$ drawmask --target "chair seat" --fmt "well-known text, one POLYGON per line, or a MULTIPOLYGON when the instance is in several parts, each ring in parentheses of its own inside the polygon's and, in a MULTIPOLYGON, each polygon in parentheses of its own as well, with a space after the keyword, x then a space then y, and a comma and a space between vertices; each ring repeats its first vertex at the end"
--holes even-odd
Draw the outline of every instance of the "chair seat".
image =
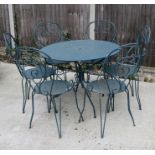
POLYGON ((91 82, 87 84, 87 90, 97 93, 106 94, 111 94, 109 93, 111 92, 115 94, 118 93, 123 92, 126 88, 126 84, 122 81, 118 80, 120 81, 112 79, 110 79, 104 80, 106 79, 99 79, 101 80, 96 80, 91 82), (107 85, 108 82, 108 87, 107 85), (108 88, 109 85, 109 90, 108 88), (110 92, 109 91, 110 88, 110 92))
POLYGON ((40 79, 44 77, 46 78, 50 76, 55 74, 56 70, 50 67, 47 67, 46 70, 46 75, 45 73, 45 69, 42 65, 42 67, 36 67, 25 70, 24 73, 27 79, 40 79))
POLYGON ((138 68, 135 67, 135 65, 125 64, 121 65, 113 65, 106 67, 108 66, 105 67, 106 71, 107 72, 111 75, 115 75, 115 76, 119 75, 120 78, 126 78, 130 77, 134 75, 133 73, 138 72, 138 68))
POLYGON ((63 80, 54 80, 54 82, 51 80, 47 80, 49 81, 46 81, 41 84, 35 86, 34 89, 36 93, 46 95, 50 95, 50 94, 54 96, 64 94, 66 92, 71 90, 73 86, 73 84, 63 80))

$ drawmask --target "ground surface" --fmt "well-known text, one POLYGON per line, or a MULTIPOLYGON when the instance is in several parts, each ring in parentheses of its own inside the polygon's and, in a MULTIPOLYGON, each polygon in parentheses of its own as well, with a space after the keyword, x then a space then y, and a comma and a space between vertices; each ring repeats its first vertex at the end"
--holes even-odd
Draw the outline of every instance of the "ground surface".
MULTIPOLYGON (((35 99, 35 112, 32 129, 28 128, 31 112, 31 100, 27 102, 26 113, 22 115, 21 109, 22 101, 21 82, 21 78, 15 66, 15 65, 0 62, 0 130, 0 149, 155 149, 155 83, 150 83, 140 82, 140 94, 142 105, 142 111, 138 110, 137 103, 135 97, 131 97, 131 107, 136 123, 136 127, 133 127, 131 120, 127 111, 126 96, 124 93, 116 96, 115 111, 108 114, 104 140, 100 138, 99 117, 99 111, 98 96, 94 94, 92 98, 95 104, 97 115, 97 119, 93 119, 92 108, 87 100, 86 110, 84 116, 85 121, 81 123, 78 123, 78 119, 79 115, 75 105, 73 92, 64 95, 62 103, 62 139, 58 138, 57 130, 53 113, 48 114, 45 97, 37 95, 35 99)), ((78 97, 80 103, 83 104, 83 90, 79 88, 78 97)), ((103 104, 105 104, 106 98, 103 98, 103 104)))

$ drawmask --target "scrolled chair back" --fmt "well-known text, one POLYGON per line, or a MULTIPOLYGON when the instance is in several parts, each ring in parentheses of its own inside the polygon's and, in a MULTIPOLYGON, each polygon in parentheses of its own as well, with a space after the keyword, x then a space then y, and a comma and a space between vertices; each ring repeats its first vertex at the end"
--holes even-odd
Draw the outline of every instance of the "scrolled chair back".
POLYGON ((57 23, 51 22, 46 23, 41 21, 42 22, 38 22, 34 27, 33 31, 33 35, 34 41, 37 46, 37 48, 41 48, 45 46, 54 42, 57 42, 62 40, 62 35, 63 37, 62 31, 60 27, 57 23))
POLYGON ((117 30, 116 29, 115 24, 110 21, 106 20, 95 20, 97 21, 93 21, 89 23, 86 29, 84 36, 85 39, 92 39, 89 34, 90 34, 90 29, 93 29, 96 41, 97 40, 101 40, 116 41, 117 30))
POLYGON ((103 60, 102 64, 104 72, 104 73, 113 78, 118 79, 122 78, 126 80, 127 79, 131 76, 138 72, 139 68, 140 68, 141 56, 141 49, 137 44, 133 43, 134 44, 127 44, 120 47, 121 48, 116 49, 109 54, 105 60, 103 60))
POLYGON ((150 42, 151 36, 151 29, 149 25, 145 25, 144 27, 139 30, 137 40, 137 44, 143 48, 148 48, 150 42))
MULTIPOLYGON (((17 66, 20 73, 22 77, 28 80, 32 80, 31 81, 30 85, 33 90, 34 86, 35 85, 39 86, 36 88, 40 89, 40 88, 41 84, 45 82, 47 79, 49 75, 48 72, 49 72, 49 68, 47 60, 50 59, 49 56, 35 48, 24 46, 26 47, 21 47, 17 48, 16 61, 17 66)), ((53 70, 55 70, 51 67, 54 67, 50 65, 52 71, 53 70)), ((43 92, 40 91, 42 90, 38 90, 42 93, 40 94, 43 94, 43 92)), ((54 76, 54 75, 55 74, 51 75, 54 76)), ((45 91, 44 93, 45 94, 45 91)))

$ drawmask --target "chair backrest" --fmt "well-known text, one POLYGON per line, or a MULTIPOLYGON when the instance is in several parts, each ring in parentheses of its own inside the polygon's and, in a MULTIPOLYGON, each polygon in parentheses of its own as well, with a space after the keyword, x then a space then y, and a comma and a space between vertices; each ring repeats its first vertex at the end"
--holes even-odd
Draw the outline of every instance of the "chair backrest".
POLYGON ((15 38, 9 33, 3 33, 4 43, 5 43, 6 53, 10 58, 14 60, 15 56, 15 47, 17 46, 17 42, 15 38))
POLYGON ((151 31, 150 26, 147 25, 143 27, 139 30, 137 40, 138 47, 139 45, 142 50, 143 51, 141 59, 141 65, 143 63, 145 55, 147 54, 148 48, 150 42, 151 36, 151 31))
POLYGON ((33 35, 34 41, 37 46, 37 48, 41 48, 45 46, 54 42, 57 42, 62 40, 63 36, 63 35, 62 31, 60 27, 57 23, 47 22, 49 23, 40 22, 38 23, 34 26, 33 33, 33 35))
POLYGON ((31 75, 32 79, 37 79, 37 77, 40 79, 45 77, 46 73, 47 61, 45 60, 49 58, 49 57, 42 53, 37 49, 32 47, 28 47, 24 46, 25 47, 20 47, 16 48, 16 64, 22 76, 23 77, 27 79, 28 78, 26 73, 27 73, 28 68, 29 69, 31 69, 29 75, 31 75), (40 75, 41 73, 41 77, 40 75))
POLYGON ((121 48, 116 49, 110 53, 107 57, 102 63, 104 72, 112 77, 116 79, 119 78, 127 79, 132 76, 136 73, 137 73, 140 67, 141 57, 142 56, 141 54, 142 52, 140 47, 135 44, 127 44, 120 47, 121 48))
POLYGON ((139 30, 137 40, 137 44, 143 48, 147 49, 150 42, 151 36, 151 31, 150 26, 146 25, 144 27, 139 30))
POLYGON ((116 37, 117 31, 114 23, 111 22, 107 20, 97 20, 99 21, 94 21, 89 23, 87 27, 84 35, 85 39, 94 39, 90 37, 90 30, 93 29, 94 33, 95 40, 103 40, 112 41, 116 41, 116 37))

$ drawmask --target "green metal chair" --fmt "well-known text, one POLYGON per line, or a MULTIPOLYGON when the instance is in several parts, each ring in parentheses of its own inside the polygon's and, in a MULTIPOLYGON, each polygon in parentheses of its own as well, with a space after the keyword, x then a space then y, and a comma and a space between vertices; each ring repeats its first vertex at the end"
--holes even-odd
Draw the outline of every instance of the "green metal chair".
MULTIPOLYGON (((63 33, 62 29, 60 27, 57 23, 53 22, 50 22, 52 21, 46 23, 42 21, 39 21, 34 27, 32 32, 33 36, 33 39, 37 47, 38 48, 40 49, 50 44, 62 41, 64 40, 63 33)), ((53 60, 51 63, 55 63, 56 64, 58 68, 57 70, 58 74, 57 73, 58 77, 60 75, 64 75, 64 79, 65 78, 67 78, 67 72, 65 75, 64 72, 65 70, 66 72, 66 62, 62 61, 53 60)), ((50 60, 47 62, 50 64, 50 60)))
MULTIPOLYGON (((59 136, 60 139, 61 137, 61 96, 67 92, 71 91, 72 89, 75 90, 73 82, 60 79, 55 79, 56 74, 52 74, 52 76, 49 80, 48 75, 48 67, 52 67, 53 71, 55 67, 53 62, 54 65, 50 66, 49 66, 48 61, 52 62, 52 59, 47 55, 43 53, 37 49, 29 47, 26 49, 22 47, 20 47, 16 49, 18 50, 17 54, 17 65, 22 77, 26 78, 32 90, 32 113, 30 121, 29 128, 33 127, 32 126, 32 122, 34 114, 35 107, 34 104, 35 99, 34 98, 36 94, 40 94, 46 96, 47 100, 48 109, 51 110, 51 104, 53 105, 54 113, 55 118, 59 136), (33 78, 30 82, 29 78, 26 73, 27 72, 27 68, 31 68, 29 75, 33 78), (59 97, 59 100, 60 98, 58 112, 57 114, 56 104, 58 104, 55 100, 55 99, 59 97), (41 78, 36 78, 36 77, 40 77, 41 78)), ((76 104, 78 108, 77 100, 77 97, 75 92, 74 90, 76 104)))
MULTIPOLYGON (((98 40, 102 40, 107 41, 116 42, 117 38, 117 31, 116 27, 114 23, 108 20, 97 20, 93 21, 89 23, 88 24, 85 31, 84 35, 84 39, 98 40), (92 29, 94 33, 94 37, 93 39, 91 35, 90 37, 90 30, 92 29)), ((91 80, 90 79, 90 74, 91 76, 90 69, 91 67, 91 70, 94 70, 94 66, 96 66, 94 65, 91 64, 96 64, 96 65, 101 67, 100 62, 100 60, 96 60, 94 61, 87 61, 87 63, 85 67, 86 69, 85 68, 87 75, 87 81, 91 80)))
POLYGON ((94 34, 95 40, 105 40, 115 42, 116 40, 117 31, 114 23, 110 21, 106 20, 95 20, 97 21, 93 21, 88 24, 86 28, 86 30, 84 36, 85 39, 94 39, 94 38, 91 38, 90 33, 90 29, 93 29, 94 33, 94 34))
POLYGON ((48 45, 49 44, 61 41, 63 40, 63 33, 60 27, 57 23, 51 22, 46 23, 41 21, 39 22, 34 26, 33 31, 33 35, 34 41, 37 46, 37 48, 41 48, 48 45))
MULTIPOLYGON (((130 106, 129 91, 128 89, 129 83, 128 77, 136 73, 140 66, 141 59, 141 55, 139 54, 140 50, 139 46, 135 44, 128 44, 120 47, 120 48, 113 51, 108 55, 106 59, 103 60, 101 64, 102 66, 103 72, 98 76, 97 80, 89 82, 90 83, 85 84, 85 87, 87 91, 91 93, 93 92, 99 94, 100 110, 100 120, 101 134, 101 138, 105 137, 104 136, 104 135, 107 113, 111 106, 113 111, 114 109, 114 99, 117 94, 125 92, 127 96, 127 103, 128 111, 134 126, 135 126, 135 124, 133 116, 131 112, 130 106), (101 98, 101 97, 105 95, 107 95, 108 98, 105 107, 104 121, 103 118, 101 98)), ((84 99, 84 103, 83 107, 85 107, 85 101, 84 99)), ((82 115, 84 110, 82 110, 81 115, 82 115)))
MULTIPOLYGON (((23 99, 22 112, 25 113, 25 109, 26 103, 29 98, 30 88, 30 84, 29 86, 30 81, 34 79, 38 79, 42 78, 43 75, 41 73, 36 75, 37 76, 32 76, 31 73, 33 70, 37 70, 37 68, 27 68, 27 70, 25 70, 26 79, 21 73, 19 69, 19 73, 21 74, 22 78, 22 87, 23 99)), ((20 47, 15 38, 9 33, 4 33, 3 35, 5 43, 6 51, 7 55, 8 55, 10 60, 16 64, 17 68, 18 68, 16 59, 17 49, 18 48, 20 47)), ((52 70, 54 69, 50 67, 48 67, 47 77, 49 77, 54 74, 55 74, 56 70, 57 69, 52 70)), ((24 51, 31 49, 26 47, 24 47, 22 48, 26 50, 24 51)))
MULTIPOLYGON (((150 42, 151 36, 151 31, 150 26, 146 25, 145 26, 141 28, 138 32, 137 38, 136 42, 139 47, 140 45, 141 51, 141 61, 140 65, 142 65, 146 54, 147 54, 148 48, 150 42)), ((141 104, 141 103, 139 95, 139 77, 138 72, 140 70, 137 70, 137 72, 133 75, 130 77, 131 82, 130 84, 132 95, 133 97, 134 95, 134 91, 137 99, 138 105, 139 103, 139 107, 140 111, 142 109, 141 104), (134 90, 135 88, 135 92, 134 90)))

